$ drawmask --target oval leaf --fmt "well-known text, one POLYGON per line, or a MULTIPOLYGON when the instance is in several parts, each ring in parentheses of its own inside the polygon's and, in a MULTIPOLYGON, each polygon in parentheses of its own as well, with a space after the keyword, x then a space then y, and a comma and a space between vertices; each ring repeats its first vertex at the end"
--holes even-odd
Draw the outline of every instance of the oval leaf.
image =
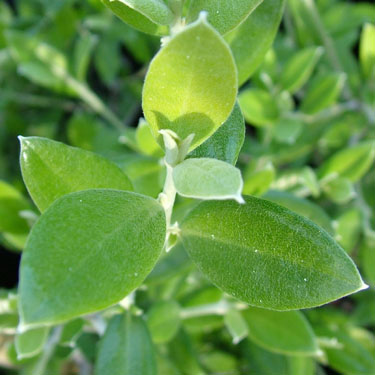
POLYGON ((280 84, 283 90, 286 90, 292 93, 294 93, 300 89, 307 81, 311 75, 315 66, 317 63, 323 52, 323 47, 310 47, 302 50, 298 52, 289 60, 284 68, 283 72, 280 79, 280 84))
POLYGON ((184 246, 201 271, 216 285, 233 296, 254 306, 278 310, 288 310, 306 308, 320 305, 365 288, 357 269, 352 261, 327 233, 308 220, 286 209, 268 201, 251 197, 245 197, 245 205, 240 205, 233 201, 217 202, 203 202, 190 212, 182 225, 182 237, 184 246))
MULTIPOLYGON (((149 12, 146 17, 146 15, 136 9, 137 8, 130 7, 127 1, 119 0, 102 0, 103 4, 107 7, 117 16, 123 21, 136 29, 148 34, 157 35, 167 35, 169 30, 170 29, 166 26, 168 23, 163 24, 159 24, 151 19, 155 18, 149 12)), ((163 4, 166 9, 164 9, 164 12, 157 12, 156 19, 166 21, 170 15, 165 4, 163 4)), ((152 4, 153 7, 156 4, 160 5, 161 1, 150 1, 152 2, 146 0, 141 2, 145 6, 152 4)))
POLYGON ((262 62, 265 55, 271 46, 273 42, 281 20, 284 8, 285 0, 266 0, 256 8, 254 12, 241 25, 226 36, 232 50, 238 70, 238 76, 239 84, 241 85, 248 80, 262 62))
POLYGON ((176 334, 180 326, 180 308, 176 301, 161 301, 153 305, 147 314, 147 324, 149 328, 152 338, 155 343, 164 343, 170 341, 176 334))
POLYGON ((26 199, 11 185, 1 180, 0 181, 0 232, 6 232, 14 234, 19 234, 28 233, 29 227, 26 220, 20 216, 20 212, 24 210, 30 210, 30 205, 26 199))
POLYGON ((212 200, 234 199, 240 202, 244 202, 241 195, 243 184, 240 170, 227 163, 215 159, 203 158, 198 159, 188 159, 175 167, 173 171, 173 179, 175 187, 178 193, 183 196, 192 198, 212 200))
POLYGON ((323 165, 319 168, 318 175, 320 179, 324 178, 331 175, 343 177, 353 182, 357 181, 368 171, 375 159, 375 141, 364 141, 354 146, 341 150, 336 153, 323 163, 323 165))
POLYGON ((20 279, 20 305, 21 325, 53 324, 105 308, 119 301, 142 283, 157 261, 164 244, 166 228, 164 211, 158 203, 151 198, 128 192, 113 190, 98 189, 72 193, 57 200, 42 216, 32 229, 21 264, 20 279))
POLYGON ((307 90, 300 107, 301 111, 302 111, 308 114, 314 114, 328 107, 336 102, 344 86, 346 78, 345 74, 341 73, 330 73, 318 77, 314 80, 312 82, 307 90))
POLYGON ((197 19, 201 11, 206 11, 208 14, 208 20, 222 35, 233 29, 245 20, 263 0, 233 0, 229 1, 225 0, 192 0, 190 4, 187 19, 188 23, 197 19))
POLYGON ((99 351, 95 371, 95 375, 157 375, 155 356, 150 335, 142 318, 133 316, 128 312, 127 314, 114 316, 111 320, 103 337, 99 345, 99 351))
POLYGON ((224 124, 208 139, 201 145, 188 155, 189 158, 212 158, 224 161, 233 165, 235 165, 244 142, 245 136, 245 127, 244 118, 237 102, 230 116, 224 124))
POLYGON ((257 344, 273 352, 294 355, 316 355, 318 352, 318 348, 314 333, 308 322, 302 313, 298 311, 287 311, 281 312, 256 308, 250 308, 242 313, 249 327, 248 333, 250 338, 257 344))
POLYGON ((49 327, 42 327, 38 328, 32 329, 22 333, 17 334, 15 341, 15 346, 18 360, 23 360, 21 359, 33 357, 39 354, 43 349, 46 343, 49 331, 49 327))
POLYGON ((169 129, 175 132, 182 140, 191 134, 195 134, 190 150, 196 148, 217 130, 229 116, 235 103, 237 88, 237 73, 233 58, 229 48, 216 30, 211 27, 204 18, 200 18, 197 22, 187 27, 170 40, 161 50, 152 61, 146 77, 143 92, 143 110, 147 121, 150 125, 155 138, 162 144, 162 140, 159 133, 159 129, 169 129))
POLYGON ((62 143, 39 137, 20 137, 21 147, 20 163, 24 181, 31 196, 38 208, 43 212, 58 198, 66 194, 82 190, 98 188, 110 188, 122 190, 132 190, 132 185, 129 179, 118 166, 106 159, 98 155, 91 152, 68 146, 62 143))
POLYGON ((279 117, 279 110, 274 98, 272 97, 270 93, 262 89, 255 88, 251 88, 241 92, 239 96, 239 102, 245 118, 248 123, 257 126, 267 126, 271 125, 277 121, 279 117))

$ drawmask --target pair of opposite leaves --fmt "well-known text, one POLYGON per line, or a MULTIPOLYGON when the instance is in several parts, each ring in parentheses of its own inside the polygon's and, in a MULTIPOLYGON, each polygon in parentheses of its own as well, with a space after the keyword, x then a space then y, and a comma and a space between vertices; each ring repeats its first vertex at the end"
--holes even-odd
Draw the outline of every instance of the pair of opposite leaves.
MULTIPOLYGON (((22 139, 21 163, 24 180, 33 199, 43 214, 31 231, 21 263, 20 304, 21 324, 25 326, 57 323, 105 308, 119 301, 142 283, 157 261, 164 246, 166 231, 165 213, 159 203, 154 199, 131 192, 131 183, 118 167, 100 156, 55 142, 38 138, 22 139)), ((245 204, 241 205, 233 201, 204 201, 189 213, 181 225, 181 239, 192 259, 209 279, 226 292, 254 306, 283 310, 316 306, 361 289, 363 284, 356 268, 351 260, 329 235, 311 222, 273 203, 257 198, 245 197, 245 204)))
MULTIPOLYGON (((21 264, 20 305, 21 325, 26 326, 58 323, 80 315, 103 309, 117 302, 142 283, 157 261, 163 248, 166 234, 166 223, 163 209, 154 199, 131 192, 131 183, 120 169, 100 157, 80 150, 54 152, 56 142, 45 143, 39 139, 23 139, 21 157, 23 177, 31 196, 41 211, 46 210, 31 232, 21 264)), ((316 306, 361 289, 364 285, 354 264, 341 248, 323 231, 310 222, 270 202, 246 196, 244 205, 231 201, 203 202, 188 215, 181 227, 181 237, 184 245, 194 261, 207 277, 226 292, 252 305, 271 309, 284 310, 316 306)), ((236 98, 237 86, 236 68, 230 51, 221 36, 201 18, 175 37, 164 47, 151 64, 145 83, 143 103, 145 115, 156 137, 160 129, 168 128, 174 131, 182 138, 191 133, 196 133, 191 150, 209 138, 229 116, 236 98)))

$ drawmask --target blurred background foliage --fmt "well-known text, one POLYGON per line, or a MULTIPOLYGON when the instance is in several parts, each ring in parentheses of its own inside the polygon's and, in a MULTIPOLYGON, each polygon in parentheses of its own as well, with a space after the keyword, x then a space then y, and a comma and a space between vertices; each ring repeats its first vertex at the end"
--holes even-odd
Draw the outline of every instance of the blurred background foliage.
MULTIPOLYGON (((354 259, 370 289, 323 307, 303 312, 313 327, 322 351, 317 357, 285 355, 248 334, 247 323, 232 310, 220 310, 222 302, 229 299, 199 275, 179 245, 162 260, 136 294, 137 306, 146 312, 147 321, 157 348, 159 374, 227 374, 294 375, 326 374, 375 375, 375 168, 375 6, 372 1, 316 0, 289 0, 275 41, 254 73, 240 88, 239 102, 247 123, 246 138, 238 163, 244 175, 244 193, 264 197, 307 217, 329 232, 354 259)), ((19 256, 29 231, 39 214, 28 197, 20 175, 18 135, 47 137, 104 155, 117 163, 133 181, 136 191, 156 198, 163 185, 164 171, 159 158, 163 156, 140 119, 142 86, 148 64, 160 47, 160 38, 136 31, 119 20, 97 0, 23 0, 5 1, 0 1, 0 238, 2 247, 0 253, 0 361, 0 374, 48 375, 67 374, 90 374, 95 358, 100 323, 92 319, 74 321, 70 346, 58 344, 45 373, 33 373, 35 357, 20 361, 16 360, 13 339, 17 322, 16 291, 19 256)), ((174 213, 177 220, 193 205, 189 199, 180 199, 174 213)))

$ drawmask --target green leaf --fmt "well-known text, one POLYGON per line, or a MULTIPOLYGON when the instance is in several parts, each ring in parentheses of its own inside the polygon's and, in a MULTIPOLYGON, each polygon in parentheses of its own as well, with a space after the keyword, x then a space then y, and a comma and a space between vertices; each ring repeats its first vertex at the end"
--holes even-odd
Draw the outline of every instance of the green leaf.
POLYGON ((36 37, 31 37, 24 33, 12 30, 6 33, 7 42, 12 56, 17 63, 19 72, 35 83, 51 89, 57 92, 66 94, 75 95, 75 91, 68 87, 61 75, 68 75, 68 61, 64 55, 53 47, 40 41, 36 37))
POLYGON ((198 21, 185 28, 175 36, 165 45, 151 62, 145 81, 143 92, 143 110, 147 121, 150 125, 154 136, 162 145, 162 140, 159 130, 164 129, 171 129, 183 140, 191 134, 195 134, 190 151, 198 146, 213 134, 227 119, 232 111, 236 99, 237 87, 237 74, 234 60, 229 48, 218 32, 209 25, 202 16, 198 21))
POLYGON ((72 62, 73 67, 74 75, 78 80, 83 82, 86 81, 86 77, 89 66, 92 53, 94 48, 98 41, 98 37, 86 31, 83 31, 79 37, 79 38, 75 44, 74 48, 73 57, 73 64, 72 62))
POLYGON ((278 310, 288 310, 305 308, 321 305, 365 288, 357 269, 352 261, 327 233, 308 220, 286 209, 268 201, 251 197, 245 197, 245 205, 240 205, 234 201, 214 202, 203 202, 190 212, 182 225, 182 239, 185 248, 204 275, 220 288, 231 295, 253 306, 278 310))
POLYGON ((286 64, 283 70, 282 74, 280 78, 280 84, 282 89, 294 93, 298 91, 309 79, 319 59, 323 53, 323 47, 310 47, 301 50, 296 53, 286 64))
POLYGON ((27 358, 33 357, 41 353, 46 343, 49 331, 49 327, 40 327, 42 328, 37 328, 26 331, 27 332, 20 333, 16 336, 15 345, 17 353, 17 359, 20 360, 27 358))
POLYGON ((366 281, 368 281, 371 286, 375 287, 375 237, 368 234, 364 239, 362 244, 360 248, 361 263, 364 275, 366 281))
POLYGON ((329 181, 323 185, 322 189, 329 199, 338 204, 343 204, 347 203, 355 197, 356 195, 353 185, 349 179, 345 178, 339 178, 334 178, 333 180, 329 181))
POLYGON ((59 344, 63 346, 74 347, 76 341, 81 333, 84 326, 85 322, 83 319, 79 318, 77 319, 71 320, 71 321, 64 325, 64 326, 62 330, 59 344))
POLYGON ((241 203, 243 200, 241 195, 243 183, 240 170, 227 163, 219 160, 206 158, 188 159, 176 166, 173 170, 173 179, 176 190, 181 196, 199 199, 213 200, 234 199, 241 203))
POLYGON ((361 33, 360 46, 359 52, 361 65, 364 76, 368 78, 375 75, 375 42, 374 44, 375 36, 375 25, 369 24, 365 24, 361 33))
POLYGON ((139 193, 142 194, 157 198, 163 187, 163 181, 165 178, 165 170, 163 165, 157 159, 140 155, 128 155, 121 164, 124 171, 130 178, 134 186, 134 190, 139 193))
POLYGON ((43 138, 35 137, 20 137, 21 147, 21 154, 20 159, 23 178, 30 194, 35 203, 42 212, 48 207, 58 198, 66 194, 82 190, 97 188, 110 188, 122 190, 132 190, 132 184, 126 175, 122 172, 120 168, 106 159, 91 152, 68 146, 62 143, 43 138))
POLYGON ((346 78, 345 74, 341 73, 330 73, 321 76, 315 79, 308 88, 305 96, 302 101, 300 109, 304 112, 308 114, 314 114, 328 107, 336 102, 343 88, 346 78))
POLYGON ((150 127, 147 122, 141 119, 136 130, 136 135, 135 133, 137 145, 141 153, 151 156, 163 156, 163 152, 159 145, 155 140, 152 134, 150 127))
POLYGON ((193 158, 213 158, 235 165, 244 142, 245 136, 245 127, 244 118, 237 102, 231 114, 224 124, 220 126, 216 132, 202 144, 187 156, 193 158))
POLYGON ((274 136, 277 141, 283 143, 290 144, 294 144, 296 140, 303 131, 304 125, 302 121, 298 119, 288 118, 282 118, 274 125, 274 136))
POLYGON ((295 212, 300 215, 305 217, 321 227, 325 230, 332 235, 334 233, 332 225, 332 220, 324 210, 318 205, 314 203, 309 200, 299 197, 287 192, 271 190, 264 195, 263 198, 278 204, 289 209, 290 210, 295 212))
POLYGON ((363 214, 359 208, 354 207, 344 212, 336 219, 334 223, 336 235, 335 237, 338 243, 350 254, 354 251, 355 247, 357 244, 362 231, 363 218, 363 214))
POLYGON ((208 14, 208 20, 221 34, 225 34, 236 27, 246 19, 263 0, 233 0, 229 1, 225 0, 191 0, 187 17, 187 21, 191 22, 197 19, 201 11, 206 11, 208 14))
POLYGON ((169 31, 169 27, 167 26, 173 19, 170 18, 172 14, 168 7, 160 0, 154 0, 150 1, 144 0, 139 1, 133 0, 102 0, 103 4, 107 7, 117 16, 123 21, 136 29, 149 34, 158 35, 167 35, 169 31), (157 20, 163 23, 159 23, 154 20, 157 20))
POLYGON ((254 374, 269 375, 291 375, 288 368, 288 364, 287 357, 283 355, 264 350, 264 349, 249 340, 245 340, 241 348, 243 356, 245 359, 249 368, 253 371, 254 374))
POLYGON ((232 309, 225 314, 224 318, 224 322, 233 339, 233 341, 232 339, 233 344, 237 344, 246 337, 248 336, 248 328, 246 322, 239 311, 232 309))
POLYGON ((0 313, 0 333, 2 334, 6 334, 6 335, 10 334, 12 335, 16 333, 18 323, 19 319, 17 313, 13 312, 8 312, 4 313, 0 313))
POLYGON ((266 91, 262 89, 256 88, 253 88, 242 91, 239 96, 239 102, 245 118, 248 123, 252 125, 259 126, 267 126, 271 125, 277 121, 279 117, 279 110, 276 103, 275 99, 266 91))
POLYGON ((162 207, 151 198, 124 191, 104 189, 94 189, 70 194, 62 197, 52 204, 34 226, 29 237, 21 263, 20 280, 20 305, 21 326, 59 323, 73 318, 105 308, 119 301, 142 283, 154 266, 162 250, 165 239, 165 216, 162 207))
POLYGON ((245 170, 244 175, 244 181, 243 194, 250 195, 255 195, 259 196, 265 193, 270 187, 275 177, 276 172, 274 167, 271 162, 267 162, 264 166, 262 161, 257 162, 253 161, 248 164, 245 170))
POLYGON ((289 374, 287 375, 317 375, 316 368, 316 363, 314 359, 309 357, 299 356, 288 356, 288 360, 289 374))
POLYGON ((375 158, 375 141, 364 141, 358 144, 339 151, 324 162, 318 171, 318 177, 321 179, 325 178, 331 175, 336 175, 347 179, 353 182, 355 182, 362 178, 369 169, 373 163, 375 158))
POLYGON ((14 187, 5 182, 0 180, 0 232, 8 232, 14 234, 21 234, 28 233, 29 229, 29 225, 25 219, 21 217, 20 212, 26 210, 30 210, 30 205, 27 200, 23 197, 21 193, 17 191, 14 187))
POLYGON ((242 312, 249 328, 249 338, 259 345, 268 350, 278 353, 293 355, 314 355, 318 353, 318 348, 312 328, 302 313, 298 311, 289 311, 281 312, 256 308, 250 308, 242 312))
POLYGON ((156 343, 165 343, 171 340, 176 334, 180 326, 180 308, 178 304, 174 301, 161 301, 154 304, 148 312, 147 315, 147 324, 151 334, 152 339, 156 343))
POLYGON ((248 80, 260 65, 265 55, 271 46, 273 42, 281 20, 284 8, 285 0, 267 0, 262 2, 246 20, 245 22, 226 36, 226 39, 230 45, 235 59, 238 70, 238 74, 239 86, 248 80))
POLYGON ((121 315, 117 315, 112 318, 103 337, 100 342, 98 355, 95 370, 95 375, 157 375, 155 355, 149 332, 145 323, 141 317, 132 316, 130 311, 121 315))
POLYGON ((326 327, 318 327, 317 334, 326 338, 336 340, 339 344, 339 348, 325 348, 324 350, 328 359, 329 366, 346 375, 373 375, 375 372, 375 360, 373 354, 369 351, 358 341, 353 338, 343 329, 334 329, 326 327))

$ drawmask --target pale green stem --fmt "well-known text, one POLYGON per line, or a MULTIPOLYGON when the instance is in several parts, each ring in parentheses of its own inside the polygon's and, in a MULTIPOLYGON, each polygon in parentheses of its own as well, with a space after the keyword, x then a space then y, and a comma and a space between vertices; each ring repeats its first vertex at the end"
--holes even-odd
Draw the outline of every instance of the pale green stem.
POLYGON ((185 319, 198 317, 210 315, 225 315, 229 311, 234 308, 238 310, 243 310, 247 308, 246 304, 238 302, 236 303, 230 303, 225 300, 218 301, 220 302, 209 304, 203 305, 187 308, 185 308, 180 311, 180 315, 181 319, 185 319))
POLYGON ((174 204, 176 196, 176 191, 173 180, 173 167, 172 167, 166 163, 166 167, 167 171, 166 178, 163 191, 160 196, 159 199, 165 211, 167 226, 168 230, 171 226, 171 221, 173 209, 174 204))
POLYGON ((325 110, 323 110, 316 114, 312 115, 301 113, 293 113, 289 114, 290 117, 294 117, 301 120, 306 123, 313 123, 321 121, 325 121, 338 116, 348 111, 356 110, 360 110, 360 103, 353 101, 348 102, 336 105, 325 110))
MULTIPOLYGON (((333 68, 339 72, 344 72, 342 65, 338 56, 336 50, 334 43, 331 37, 326 30, 313 0, 304 0, 307 8, 309 9, 311 17, 315 25, 316 29, 325 48, 325 50, 333 68)), ((344 93, 348 100, 353 97, 353 96, 350 88, 346 81, 345 85, 345 89, 344 93)))
POLYGON ((48 340, 45 345, 44 350, 36 365, 34 369, 34 373, 40 375, 44 375, 45 372, 49 362, 60 340, 60 339, 62 332, 62 326, 58 326, 53 329, 51 334, 48 340))
POLYGON ((32 94, 16 92, 8 90, 2 92, 5 97, 12 101, 20 104, 32 106, 36 107, 59 108, 67 111, 71 111, 75 108, 76 104, 72 101, 62 99, 54 98, 32 94))
POLYGON ((126 126, 105 104, 87 85, 79 81, 70 75, 66 73, 66 71, 57 66, 53 66, 53 73, 58 77, 62 79, 67 85, 70 88, 93 110, 103 117, 105 119, 115 128, 122 132, 126 126))

